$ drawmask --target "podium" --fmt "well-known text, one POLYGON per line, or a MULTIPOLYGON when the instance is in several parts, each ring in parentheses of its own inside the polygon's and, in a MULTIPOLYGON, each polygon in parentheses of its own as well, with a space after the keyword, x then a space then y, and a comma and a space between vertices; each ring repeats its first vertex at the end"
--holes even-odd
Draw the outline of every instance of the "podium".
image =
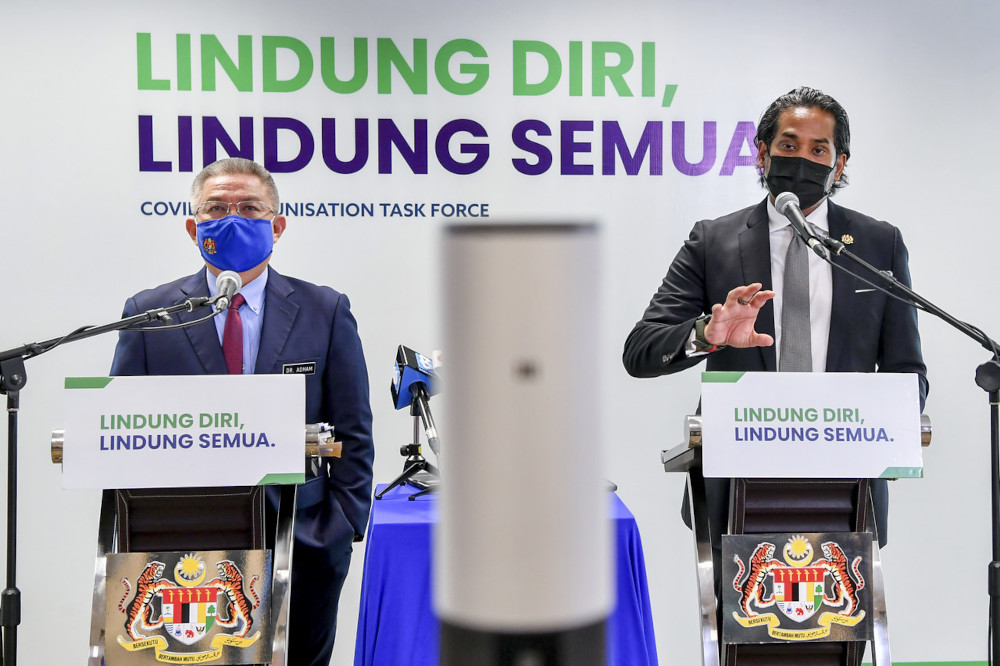
POLYGON ((203 663, 284 666, 289 658, 287 640, 296 491, 320 457, 340 457, 340 444, 327 424, 300 425, 304 405, 301 379, 266 375, 249 380, 243 377, 163 378, 67 378, 67 388, 83 389, 69 401, 67 428, 52 432, 52 462, 62 464, 65 486, 102 488, 88 662, 92 666, 166 663, 203 663), (246 408, 243 412, 122 409, 96 413, 93 407, 128 399, 142 401, 171 394, 210 407, 217 396, 246 408), (276 408, 269 389, 276 387, 291 395, 276 408), (143 487, 107 488, 123 478, 143 487), (244 462, 239 465, 218 464, 236 457, 244 462), (239 391, 219 392, 222 383, 239 391), (172 485, 187 480, 190 488, 172 485))
MULTIPOLYGON (((665 471, 686 474, 685 520, 692 528, 695 546, 703 661, 706 666, 792 666, 859 666, 868 641, 874 665, 891 665, 885 594, 871 485, 878 479, 854 478, 769 477, 762 474, 733 478, 706 478, 705 451, 714 444, 705 434, 702 415, 685 417, 685 442, 660 454, 665 471), (864 640, 836 640, 843 636, 850 638, 855 624, 859 630, 867 626, 864 640), (730 546, 742 543, 748 550, 742 553, 730 546), (728 501, 723 505, 717 499, 728 491, 728 501), (871 566, 867 572, 858 571, 859 564, 871 566), (848 549, 848 541, 858 555, 848 549)), ((774 437, 774 428, 732 433, 727 427, 713 430, 748 447, 746 436, 774 437)), ((929 445, 931 432, 929 419, 921 414, 919 428, 921 445, 929 445)))
POLYGON ((286 665, 286 643, 290 590, 295 491, 295 486, 280 486, 277 506, 266 501, 264 487, 177 488, 161 489, 103 490, 98 533, 90 639, 89 665, 104 666, 108 642, 114 643, 115 637, 106 632, 108 607, 120 602, 108 592, 108 555, 136 552, 153 553, 172 551, 187 553, 249 551, 271 551, 273 555, 270 577, 270 628, 265 634, 271 636, 270 659, 264 663, 279 666, 286 665), (170 516, 196 516, 193 520, 180 521, 170 516))
MULTIPOLYGON (((270 600, 271 658, 267 663, 273 666, 284 666, 287 660, 287 635, 295 506, 295 485, 276 486, 272 498, 266 498, 266 486, 184 488, 103 489, 99 522, 88 665, 99 666, 105 665, 106 621, 107 605, 116 603, 107 593, 108 555, 122 553, 176 551, 181 552, 270 550, 272 554, 270 600)), ((332 431, 323 424, 308 424, 305 429, 305 452, 307 462, 323 457, 340 457, 340 443, 334 441, 332 431)), ((53 464, 62 464, 64 430, 55 430, 52 437, 51 454, 53 464)))

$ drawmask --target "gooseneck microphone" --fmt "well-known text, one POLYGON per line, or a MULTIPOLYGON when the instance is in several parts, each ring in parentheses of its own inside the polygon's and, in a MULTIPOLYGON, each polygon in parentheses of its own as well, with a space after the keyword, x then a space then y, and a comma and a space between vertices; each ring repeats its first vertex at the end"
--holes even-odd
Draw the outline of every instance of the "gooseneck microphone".
POLYGON ((217 293, 213 302, 217 311, 222 311, 228 308, 232 299, 240 290, 242 286, 242 279, 239 274, 231 270, 221 271, 217 278, 217 293))
POLYGON ((818 255, 828 261, 830 260, 830 253, 822 238, 802 213, 798 196, 791 192, 784 192, 777 196, 774 203, 776 210, 782 215, 787 218, 795 231, 806 244, 818 255))

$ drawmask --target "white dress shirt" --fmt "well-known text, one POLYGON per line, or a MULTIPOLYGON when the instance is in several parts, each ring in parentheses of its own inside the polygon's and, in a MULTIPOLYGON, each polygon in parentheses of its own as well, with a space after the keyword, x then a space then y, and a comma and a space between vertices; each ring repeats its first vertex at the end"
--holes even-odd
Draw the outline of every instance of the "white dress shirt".
MULTIPOLYGON (((810 317, 812 363, 813 371, 825 371, 832 309, 832 266, 813 252, 809 252, 809 265, 810 317)), ((782 331, 781 320, 785 257, 788 247, 795 232, 787 218, 780 214, 768 197, 767 207, 768 215, 772 288, 776 295, 773 300, 775 332, 775 350, 779 360, 782 331)), ((806 217, 820 235, 829 236, 828 203, 825 197, 818 207, 806 217)))

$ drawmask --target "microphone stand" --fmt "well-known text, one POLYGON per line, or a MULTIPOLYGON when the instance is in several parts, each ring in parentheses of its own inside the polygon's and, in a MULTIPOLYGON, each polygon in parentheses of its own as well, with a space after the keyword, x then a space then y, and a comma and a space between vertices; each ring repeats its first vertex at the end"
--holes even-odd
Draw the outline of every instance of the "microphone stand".
POLYGON ((429 404, 429 395, 428 390, 423 383, 414 383, 411 389, 414 395, 413 405, 416 412, 415 416, 419 418, 423 425, 427 439, 428 444, 435 456, 440 456, 440 446, 439 439, 434 421, 429 404))
MULTIPOLYGON (((428 445, 440 462, 440 444, 436 428, 429 404, 429 391, 424 383, 415 383, 411 389, 414 395, 413 407, 416 412, 414 426, 416 433, 418 421, 423 425, 428 445)), ((426 485, 418 492, 409 496, 408 500, 412 501, 419 497, 437 491, 437 484, 426 485)), ((440 480, 440 473, 429 465, 431 473, 436 476, 436 481, 440 480)))
MULTIPOLYGON (((990 434, 991 456, 991 507, 992 560, 989 565, 988 576, 990 651, 988 663, 992 664, 994 656, 1000 655, 1000 348, 996 342, 979 329, 959 320, 921 296, 895 278, 890 270, 879 270, 847 250, 843 243, 830 237, 818 236, 822 244, 837 257, 844 257, 877 278, 880 283, 875 285, 888 294, 902 293, 908 301, 944 321, 978 343, 994 356, 976 368, 976 384, 988 393, 991 425, 990 434)), ((835 262, 827 260, 836 267, 835 262)))
POLYGON ((209 297, 196 297, 174 306, 155 309, 101 326, 83 327, 65 336, 0 352, 0 394, 7 394, 8 430, 6 586, 0 595, 0 641, 2 645, 2 658, 0 662, 3 666, 16 666, 17 654, 17 629, 21 619, 21 605, 20 592, 16 586, 17 456, 18 413, 20 406, 19 395, 27 380, 24 361, 54 348, 64 343, 88 338, 107 332, 125 329, 154 320, 167 322, 171 313, 193 310, 209 303, 209 297))
POLYGON ((438 486, 412 479, 417 473, 424 472, 430 474, 436 480, 440 478, 438 470, 422 456, 420 442, 420 432, 422 423, 430 447, 436 456, 440 455, 438 437, 428 402, 429 396, 426 386, 422 383, 413 383, 410 389, 414 396, 411 406, 411 414, 414 418, 413 443, 400 447, 400 453, 406 457, 403 472, 388 485, 375 495, 375 499, 380 500, 390 490, 408 482, 421 489, 407 498, 412 501, 421 496, 435 491, 438 486))

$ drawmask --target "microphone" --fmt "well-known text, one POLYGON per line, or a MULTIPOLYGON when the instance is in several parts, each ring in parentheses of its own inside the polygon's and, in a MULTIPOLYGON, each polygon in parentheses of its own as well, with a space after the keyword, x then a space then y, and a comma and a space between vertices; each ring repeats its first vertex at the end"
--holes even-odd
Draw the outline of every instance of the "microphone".
POLYGON ((430 396, 438 392, 437 376, 431 359, 400 344, 398 348, 391 391, 394 406, 397 410, 413 405, 416 413, 422 421, 429 446, 435 455, 439 455, 439 440, 428 400, 430 396))
POLYGON ((778 212, 789 220, 790 224, 803 241, 818 255, 828 261, 830 260, 829 251, 819 234, 815 230, 811 223, 806 219, 801 210, 798 196, 791 192, 785 192, 778 195, 775 199, 775 207, 778 212))
POLYGON ((220 273, 217 278, 217 293, 214 302, 217 311, 227 310, 233 297, 239 292, 242 286, 242 279, 239 274, 234 271, 228 270, 220 273))
POLYGON ((423 385, 429 396, 437 393, 439 389, 437 382, 438 376, 433 367, 433 360, 400 344, 398 348, 394 369, 394 375, 391 390, 394 405, 397 410, 410 406, 416 397, 414 393, 415 384, 423 385))

